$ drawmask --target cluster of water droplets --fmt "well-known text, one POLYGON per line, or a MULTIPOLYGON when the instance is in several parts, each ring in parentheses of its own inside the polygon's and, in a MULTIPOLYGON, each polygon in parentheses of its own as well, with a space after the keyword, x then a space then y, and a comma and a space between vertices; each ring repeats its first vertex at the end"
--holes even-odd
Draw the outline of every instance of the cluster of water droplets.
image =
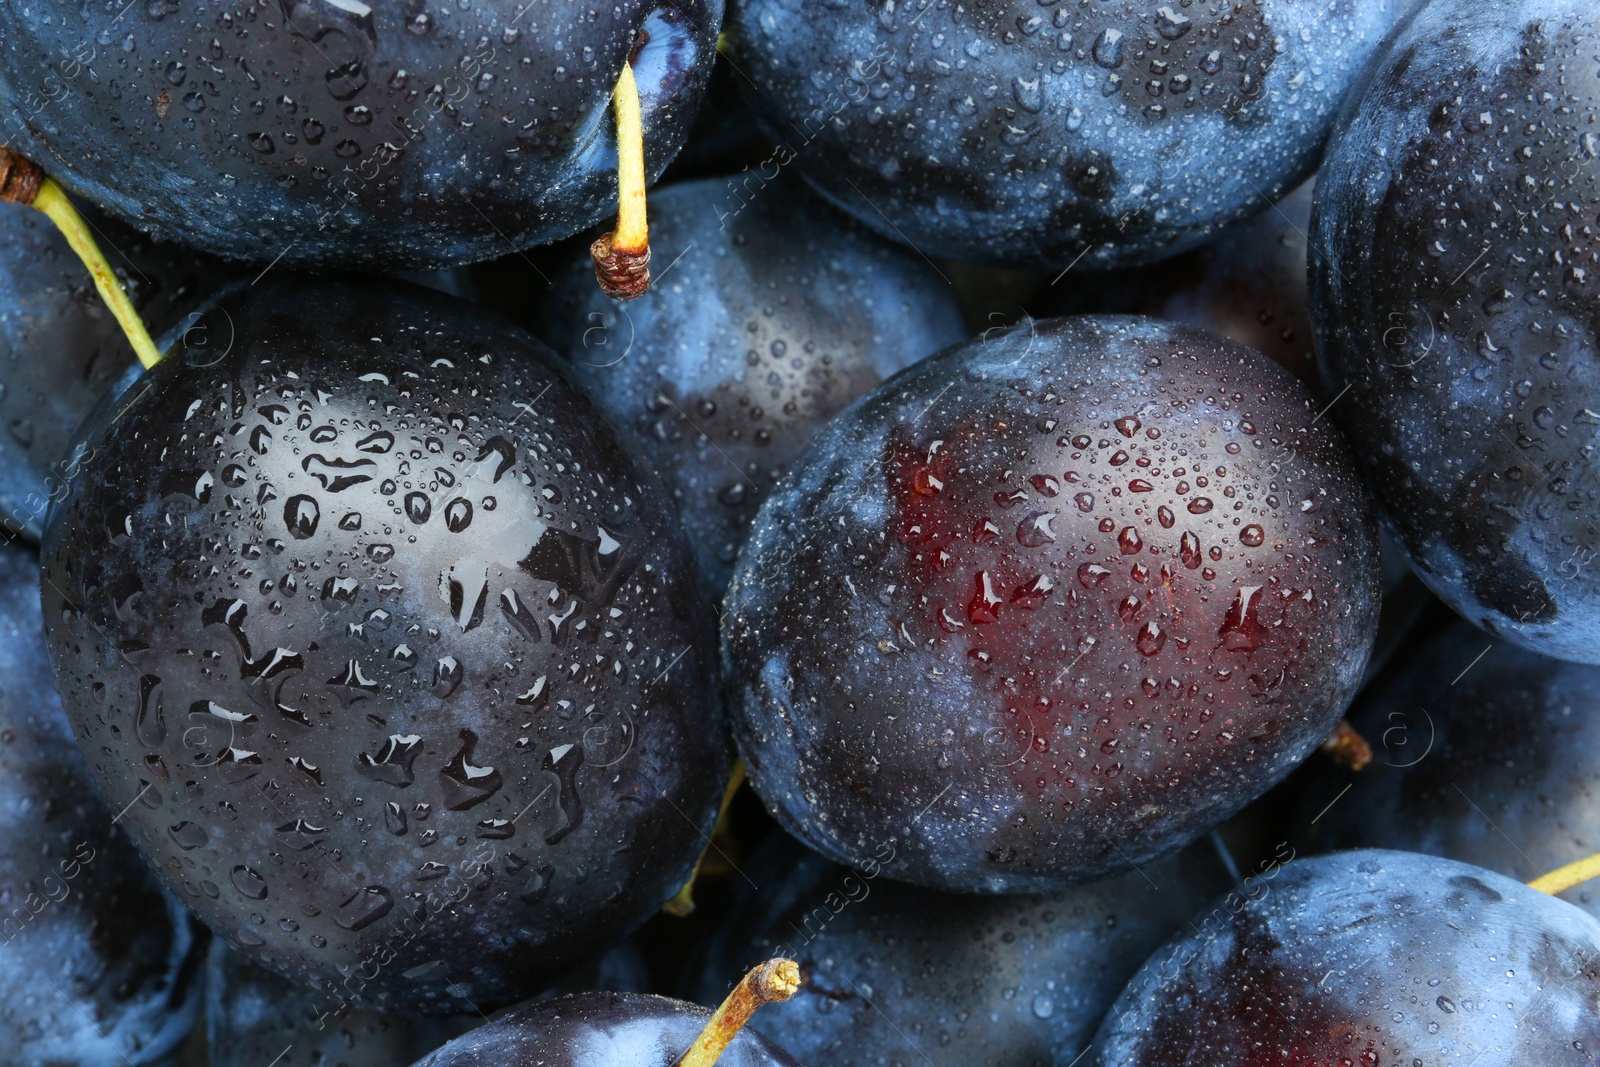
MULTIPOLYGON (((653 687, 696 634, 681 609, 691 576, 628 472, 581 426, 575 398, 538 363, 486 347, 417 369, 384 360, 373 370, 266 362, 246 373, 229 366, 151 391, 161 435, 141 433, 106 457, 108 484, 75 498, 56 572, 59 628, 92 648, 68 666, 73 702, 104 743, 102 773, 139 781, 139 825, 179 890, 235 943, 291 957, 391 916, 427 923, 452 912, 469 887, 526 905, 594 877, 622 892, 646 804, 618 810, 614 794, 639 794, 628 758, 652 716, 673 716, 684 698, 677 679, 653 687), (599 802, 599 825, 575 848, 560 849, 599 802)), ((422 984, 447 969, 410 955, 405 974, 422 984)), ((701 670, 699 650, 683 671, 701 670)))

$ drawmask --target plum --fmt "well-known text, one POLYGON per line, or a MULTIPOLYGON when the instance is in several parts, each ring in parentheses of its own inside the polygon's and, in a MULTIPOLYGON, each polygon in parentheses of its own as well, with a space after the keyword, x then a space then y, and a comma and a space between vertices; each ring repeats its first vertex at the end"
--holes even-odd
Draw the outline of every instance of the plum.
POLYGON ((1046 314, 1085 313, 1146 314, 1211 330, 1265 353, 1302 379, 1314 384, 1317 376, 1307 291, 1306 246, 1314 181, 1307 181, 1256 216, 1229 226, 1198 248, 1144 267, 1098 272, 1072 271, 1057 279, 1037 306, 1046 314))
POLYGON ((1313 316, 1329 396, 1346 394, 1333 411, 1423 582, 1458 612, 1490 632, 1545 655, 1600 664, 1600 587, 1594 577, 1600 495, 1593 455, 1600 376, 1600 77, 1593 58, 1600 13, 1591 2, 1526 0, 1485 8, 1450 0, 1433 0, 1414 9, 1374 63, 1363 95, 1346 111, 1332 137, 1317 189, 1311 238, 1313 316))
MULTIPOLYGON (((1463 621, 1433 635, 1416 653, 1366 690, 1351 711, 1351 722, 1374 747, 1375 761, 1357 774, 1324 765, 1307 791, 1300 820, 1311 843, 1323 849, 1390 847, 1462 860, 1526 882, 1600 849, 1600 668, 1554 660, 1488 638, 1463 621)), ((1600 919, 1600 899, 1591 887, 1579 886, 1560 894, 1600 919)))
MULTIPOLYGON (((132 350, 64 238, 44 215, 17 206, 0 205, 0 418, 0 522, 36 542, 50 498, 61 490, 71 465, 67 450, 83 418, 112 382, 135 360, 132 350)), ((89 208, 83 213, 97 234, 132 301, 154 329, 162 329, 199 304, 230 272, 218 261, 177 246, 156 242, 89 208)))
POLYGON ((965 5, 924 0, 895 7, 824 0, 736 0, 730 6, 727 42, 754 111, 778 146, 777 162, 794 164, 821 193, 868 225, 929 254, 1005 267, 1098 268, 1146 263, 1197 245, 1222 227, 1260 211, 1309 176, 1345 92, 1403 5, 1400 0, 1211 0, 1150 4, 1128 0, 1058 5, 1015 0, 965 5))
POLYGON ((759 1033, 741 1029, 755 1007, 791 996, 799 978, 792 961, 772 961, 749 974, 717 1012, 660 996, 620 992, 577 994, 522 1008, 476 1030, 419 1061, 416 1067, 707 1067, 797 1067, 794 1061, 759 1033))
POLYGON ((755 789, 784 828, 830 858, 857 867, 890 844, 889 877, 960 891, 1042 892, 1137 865, 1191 841, 1285 776, 1330 731, 1353 694, 1374 638, 1379 596, 1375 519, 1341 439, 1300 381, 1258 353, 1200 330, 1130 316, 1033 321, 959 346, 901 372, 833 419, 762 508, 736 569, 723 618, 724 661, 737 739, 755 789))
POLYGON ((381 1011, 473 1012, 520 999, 646 919, 685 881, 715 816, 729 757, 715 681, 715 633, 682 535, 659 488, 640 476, 600 416, 564 379, 547 349, 496 315, 405 283, 282 277, 225 298, 205 316, 230 345, 174 350, 87 429, 85 459, 45 531, 44 614, 59 688, 99 779, 117 796, 141 795, 124 820, 166 882, 214 930, 253 959, 338 1001, 381 1011))
POLYGON ((684 140, 709 73, 722 14, 722 0, 684 0, 559 3, 542 0, 485 0, 475 5, 303 0, 192 9, 173 0, 65 5, 54 0, 3 0, 0 4, 0 141, 25 152, 72 191, 151 232, 229 257, 329 267, 355 266, 386 270, 446 266, 479 260, 572 234, 595 223, 617 204, 616 139, 607 111, 622 68, 632 61, 641 99, 648 176, 659 175, 684 140))
POLYGON ((1046 896, 959 896, 876 879, 876 863, 861 871, 841 868, 777 833, 744 870, 760 891, 747 889, 708 943, 704 959, 692 971, 691 996, 702 1003, 715 1004, 726 993, 726 976, 772 954, 794 957, 807 981, 793 1000, 764 1008, 753 1025, 802 1063, 850 1067, 900 1062, 942 1067, 1016 1067, 1069 1062, 1084 1049, 1105 1011, 1148 955, 1229 884, 1221 862, 1206 844, 1116 878, 1046 896))
POLYGON ((1454 861, 1397 851, 1363 850, 1292 862, 1261 877, 1247 899, 1218 908, 1151 958, 1119 998, 1102 1025, 1084 1067, 1189 1067, 1193 1065, 1357 1067, 1561 1067, 1591 1063, 1600 1042, 1600 1010, 1593 992, 1600 977, 1600 922, 1571 905, 1492 872, 1454 861))
POLYGON ((105 800, 97 791, 56 696, 42 632, 37 562, 31 551, 10 544, 0 548, 0 734, 0 1026, 0 1065, 7 1067, 71 1064, 81 1067, 142 1067, 163 1062, 189 1032, 200 1007, 204 932, 158 883, 121 829, 125 806, 138 800, 136 789, 116 790, 105 800))
POLYGON ((663 188, 652 195, 654 262, 669 265, 650 294, 624 307, 597 290, 586 254, 559 276, 537 333, 555 345, 598 407, 609 416, 638 456, 647 458, 675 499, 714 598, 725 590, 739 546, 760 502, 821 423, 897 370, 965 337, 956 300, 933 266, 838 216, 791 178, 746 198, 738 181, 709 179, 663 188))

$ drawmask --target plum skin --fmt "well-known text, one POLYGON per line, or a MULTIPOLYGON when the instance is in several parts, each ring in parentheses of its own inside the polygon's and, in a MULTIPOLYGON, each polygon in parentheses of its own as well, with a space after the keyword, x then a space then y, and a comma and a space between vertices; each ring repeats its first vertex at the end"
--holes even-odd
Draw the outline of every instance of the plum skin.
POLYGON ((302 0, 180 13, 177 2, 66 4, 50 0, 5 0, 0 5, 0 121, 4 142, 34 159, 69 189, 146 230, 227 257, 331 268, 412 269, 473 262, 577 233, 616 209, 616 153, 609 106, 621 66, 648 35, 635 64, 641 98, 648 180, 658 176, 681 145, 704 89, 722 15, 722 0, 561 3, 493 0, 457 10, 455 5, 309 3, 302 0))
POLYGON ((691 970, 691 997, 709 1006, 725 997, 733 976, 759 960, 782 955, 798 961, 806 983, 791 1001, 764 1006, 752 1024, 802 1063, 851 1067, 907 1061, 938 1067, 1030 1067, 1043 1063, 1067 1064, 1086 1047, 1106 1009, 1149 954, 1230 883, 1208 842, 1120 877, 1041 896, 965 896, 876 879, 876 868, 858 871, 836 866, 780 833, 773 836, 743 869, 759 891, 740 883, 737 897, 691 970))
POLYGON ((547 349, 506 322, 453 299, 400 283, 284 279, 246 289, 208 312, 210 346, 173 353, 122 397, 87 438, 96 447, 46 530, 43 591, 57 682, 98 778, 119 795, 150 787, 123 820, 173 891, 234 946, 339 1005, 459 1013, 519 999, 650 916, 685 880, 714 817, 728 751, 715 683, 715 636, 683 538, 657 488, 640 478, 595 410, 565 382, 547 349))
POLYGON ((1600 23, 1592 5, 1520 0, 1488 10, 1444 1, 1418 7, 1375 61, 1330 140, 1314 204, 1311 267, 1313 315, 1328 395, 1349 391, 1333 411, 1421 579, 1457 612, 1493 634, 1545 655, 1600 664, 1600 587, 1595 578, 1600 490, 1593 461, 1596 393, 1600 390, 1600 155, 1600 86, 1591 51, 1600 23))
POLYGON ((761 510, 724 605, 723 655, 736 736, 754 787, 784 828, 833 860, 858 866, 889 845, 889 876, 954 891, 1038 892, 1105 875, 1181 847, 1280 779, 1326 735, 1353 694, 1375 634, 1379 590, 1373 512, 1340 440, 1301 383, 1254 351, 1190 328, 1114 315, 1030 322, 947 351, 907 369, 834 418, 761 510))
MULTIPOLYGON (((712 1014, 710 1009, 654 995, 620 992, 578 994, 520 1008, 444 1046, 416 1063, 415 1067, 641 1067, 672 1067, 697 1037, 712 1014)), ((798 1067, 796 1062, 748 1025, 719 1057, 717 1067, 798 1067)))
POLYGON ((1152 957, 1103 1021, 1085 1067, 1176 1067, 1204 1062, 1269 1067, 1285 1064, 1348 1064, 1352 1067, 1514 1067, 1589 1063, 1600 1040, 1600 1014, 1592 992, 1600 971, 1600 923, 1579 909, 1517 882, 1469 864, 1404 852, 1364 850, 1295 861, 1261 874, 1246 899, 1227 900, 1152 957))
MULTIPOLYGON (((1374 747, 1375 761, 1356 774, 1326 763, 1306 791, 1297 825, 1305 828, 1307 843, 1321 850, 1388 847, 1436 855, 1476 865, 1527 882, 1594 852, 1600 837, 1600 667, 1555 660, 1489 638, 1460 620, 1430 638, 1410 660, 1379 677, 1352 706, 1349 719, 1374 747)), ((1580 884, 1558 895, 1600 919, 1600 902, 1593 884, 1580 884)))
POLYGON ((29 549, 0 545, 0 753, 0 942, 0 1063, 8 1067, 63 1063, 94 1067, 158 1064, 179 1047, 200 1011, 205 932, 159 884, 122 830, 115 813, 134 793, 112 792, 109 805, 97 790, 55 693, 40 614, 37 561, 29 549))
POLYGON ((600 293, 586 251, 558 277, 536 332, 566 356, 574 376, 642 459, 649 461, 676 502, 713 598, 726 590, 740 543, 762 500, 819 425, 885 377, 966 336, 954 297, 932 265, 840 217, 790 178, 743 201, 731 180, 708 179, 659 189, 650 196, 653 259, 666 267, 648 294, 623 306, 600 293))
POLYGON ((1019 0, 967 5, 926 2, 889 8, 820 0, 738 0, 731 5, 726 40, 751 108, 779 149, 825 197, 864 223, 923 252, 992 266, 1091 269, 1147 263, 1201 244, 1219 228, 1265 208, 1309 175, 1345 91, 1403 5, 1397 0, 1248 0, 1244 3, 1155 5, 1139 2, 1045 5, 1019 0))

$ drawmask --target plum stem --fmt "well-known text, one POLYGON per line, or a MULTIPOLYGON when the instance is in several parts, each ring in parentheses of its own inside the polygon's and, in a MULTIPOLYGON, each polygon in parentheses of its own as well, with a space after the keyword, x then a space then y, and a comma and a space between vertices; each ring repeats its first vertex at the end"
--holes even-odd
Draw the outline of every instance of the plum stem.
POLYGON ((52 179, 46 178, 31 205, 52 220, 89 271, 102 299, 122 329, 140 362, 147 369, 153 367, 162 358, 145 326, 104 256, 87 224, 58 184, 52 179))
POLYGON ((734 1039, 756 1010, 764 1004, 785 1001, 791 998, 801 985, 801 976, 797 962, 784 958, 776 958, 756 966, 746 975, 717 1009, 691 1047, 674 1067, 713 1067, 722 1053, 734 1039))
POLYGON ((714 845, 715 838, 725 831, 732 800, 746 780, 746 772, 742 760, 736 760, 726 787, 712 835, 712 839, 701 852, 688 879, 675 896, 663 906, 662 910, 675 917, 683 918, 692 914, 695 909, 693 894, 705 857, 714 845))
POLYGON ((102 299, 122 329, 144 368, 154 367, 161 357, 145 326, 99 248, 89 227, 60 186, 34 163, 12 149, 0 145, 0 200, 34 208, 50 218, 88 270, 102 299))
POLYGON ((613 299, 628 300, 643 295, 650 283, 645 169, 641 111, 638 90, 631 63, 625 60, 613 97, 616 126, 619 204, 616 229, 592 243, 591 254, 595 261, 597 279, 603 291, 613 299))
POLYGON ((1594 878, 1600 878, 1600 854, 1595 854, 1552 871, 1537 879, 1528 883, 1531 888, 1553 895, 1594 878))

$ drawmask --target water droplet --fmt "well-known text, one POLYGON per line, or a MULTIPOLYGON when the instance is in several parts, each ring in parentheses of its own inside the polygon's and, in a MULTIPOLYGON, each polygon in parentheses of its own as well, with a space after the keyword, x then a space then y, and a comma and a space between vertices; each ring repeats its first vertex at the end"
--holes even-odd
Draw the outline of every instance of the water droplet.
POLYGON ((1155 620, 1148 620, 1140 629, 1136 638, 1136 646, 1141 653, 1146 656, 1153 656, 1160 652, 1166 642, 1166 634, 1155 620))
POLYGON ((301 494, 289 498, 284 509, 284 522, 292 537, 299 540, 309 539, 316 532, 320 517, 320 509, 315 499, 307 495, 301 494))
POLYGON ((472 731, 463 729, 460 733, 461 747, 448 763, 439 772, 445 796, 445 806, 452 811, 465 811, 489 799, 503 784, 500 774, 492 766, 477 766, 471 763, 477 738, 472 731))
POLYGON ((1170 6, 1163 6, 1157 9, 1155 20, 1156 27, 1161 36, 1168 40, 1176 40, 1184 36, 1192 26, 1192 22, 1187 16, 1174 12, 1170 6))
POLYGON ((1056 515, 1051 512, 1037 512, 1029 515, 1020 522, 1016 531, 1016 540, 1025 547, 1038 547, 1055 540, 1055 535, 1051 527, 1056 515))
POLYGON ((969 620, 975 624, 988 624, 997 621, 999 608, 1003 600, 995 589, 992 577, 987 571, 980 571, 975 577, 975 592, 968 605, 967 612, 969 620))
POLYGON ((169 834, 177 845, 186 851, 201 847, 207 843, 208 835, 204 828, 192 822, 185 821, 169 828, 169 834))
POLYGON ((464 669, 456 657, 446 656, 436 659, 430 690, 433 694, 441 699, 447 698, 455 691, 464 678, 464 669))
POLYGON ((1193 569, 1199 567, 1203 559, 1200 542, 1197 536, 1191 532, 1186 532, 1181 536, 1180 547, 1180 557, 1186 568, 1193 569))
POLYGON ((360 753, 357 757, 357 771, 368 779, 404 788, 410 786, 414 782, 413 763, 422 750, 422 739, 420 735, 408 734, 396 734, 388 736, 377 754, 360 753))
POLYGON ((238 865, 233 868, 231 874, 231 880, 236 889, 245 896, 256 900, 265 899, 268 895, 268 887, 266 882, 258 872, 244 865, 238 865))
POLYGON ((367 886, 357 890, 341 903, 335 915, 335 920, 340 927, 353 931, 360 931, 381 919, 393 908, 393 900, 388 890, 382 886, 367 886))
POLYGON ((1102 31, 1093 46, 1093 57, 1096 63, 1106 69, 1115 69, 1123 62, 1122 32, 1108 27, 1102 31))

